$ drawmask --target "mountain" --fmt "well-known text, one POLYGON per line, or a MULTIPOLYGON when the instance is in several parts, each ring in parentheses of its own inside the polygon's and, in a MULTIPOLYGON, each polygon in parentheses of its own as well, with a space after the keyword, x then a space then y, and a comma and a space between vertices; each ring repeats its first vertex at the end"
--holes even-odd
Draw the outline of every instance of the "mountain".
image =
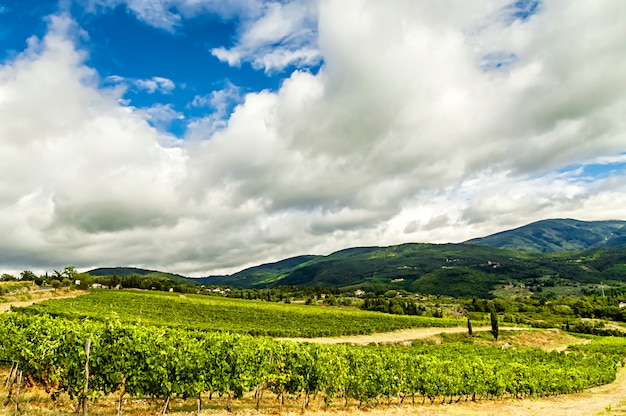
POLYGON ((431 244, 411 243, 385 247, 358 247, 345 249, 326 256, 305 255, 252 267, 230 275, 188 279, 182 276, 136 268, 106 268, 89 271, 93 275, 135 275, 163 277, 182 283, 210 284, 246 288, 269 288, 279 286, 308 286, 331 287, 349 290, 363 289, 367 291, 404 290, 421 293, 462 297, 492 297, 496 292, 516 288, 524 288, 525 293, 545 290, 553 294, 592 291, 602 282, 608 287, 626 289, 626 221, 587 222, 565 219, 538 221, 526 226, 458 244, 431 244))
POLYGON ((486 246, 463 244, 423 244, 412 243, 386 247, 363 247, 347 249, 325 256, 309 256, 293 259, 291 264, 281 262, 258 266, 212 282, 245 288, 262 288, 280 286, 307 286, 334 287, 344 289, 362 289, 367 291, 404 290, 415 292, 463 297, 492 297, 495 290, 505 287, 554 288, 590 287, 601 282, 618 287, 626 288, 626 248, 602 249, 562 253, 533 253, 507 250, 486 246))
POLYGON ((111 276, 115 275, 120 277, 131 276, 135 275, 149 278, 170 280, 180 284, 198 284, 199 282, 195 280, 181 275, 157 271, 131 267, 112 267, 108 268, 97 268, 86 272, 92 276, 102 277, 103 276, 111 276))
POLYGON ((245 269, 232 275, 220 276, 213 276, 205 278, 193 279, 204 284, 209 284, 229 286, 261 287, 271 284, 292 269, 310 261, 322 257, 313 255, 302 255, 271 263, 264 264, 245 269))
POLYGON ((464 242, 468 244, 473 244, 520 251, 533 252, 557 252, 576 251, 597 248, 613 248, 626 246, 626 221, 600 221, 588 222, 571 219, 550 219, 532 223, 518 228, 497 233, 489 236, 474 239, 464 242))

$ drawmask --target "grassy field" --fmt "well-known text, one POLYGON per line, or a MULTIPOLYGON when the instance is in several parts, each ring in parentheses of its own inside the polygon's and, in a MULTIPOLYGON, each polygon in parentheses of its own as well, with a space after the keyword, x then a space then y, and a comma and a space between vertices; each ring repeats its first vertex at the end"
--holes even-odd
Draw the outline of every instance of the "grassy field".
POLYGON ((466 325, 466 321, 460 320, 411 316, 402 316, 330 307, 275 303, 194 295, 158 292, 99 290, 87 295, 71 299, 48 300, 23 309, 24 313, 41 314, 45 313, 66 318, 100 320, 117 319, 125 323, 134 323, 209 331, 220 331, 281 337, 311 337, 367 334, 419 327, 449 327, 466 325))

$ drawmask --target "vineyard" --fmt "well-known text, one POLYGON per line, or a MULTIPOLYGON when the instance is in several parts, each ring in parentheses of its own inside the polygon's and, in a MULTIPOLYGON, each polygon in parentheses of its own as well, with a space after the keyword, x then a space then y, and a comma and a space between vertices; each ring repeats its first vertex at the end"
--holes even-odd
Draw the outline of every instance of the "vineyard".
POLYGON ((45 314, 72 319, 87 319, 103 321, 116 318, 122 322, 148 325, 174 327, 183 329, 232 332, 260 336, 287 337, 312 337, 366 334, 377 332, 385 332, 414 327, 449 327, 467 325, 465 320, 446 319, 414 316, 402 316, 355 310, 232 299, 187 294, 182 296, 176 293, 104 290, 94 291, 87 295, 72 299, 46 301, 20 310, 20 312, 36 315, 45 314))
POLYGON ((121 323, 115 319, 107 322, 70 320, 57 317, 14 314, 0 316, 0 360, 18 364, 11 371, 27 384, 42 385, 54 399, 62 393, 83 404, 112 393, 119 398, 120 413, 124 397, 148 397, 159 401, 165 412, 172 398, 192 398, 202 407, 202 398, 217 396, 227 397, 227 408, 245 395, 254 394, 260 402, 264 392, 273 392, 277 406, 300 395, 301 408, 306 408, 314 394, 328 405, 343 406, 350 402, 361 404, 393 400, 399 404, 419 401, 430 403, 505 397, 532 397, 570 393, 613 381, 626 347, 623 339, 601 339, 567 353, 549 352, 534 348, 506 349, 472 345, 454 344, 436 346, 390 347, 328 346, 275 341, 269 338, 121 323))

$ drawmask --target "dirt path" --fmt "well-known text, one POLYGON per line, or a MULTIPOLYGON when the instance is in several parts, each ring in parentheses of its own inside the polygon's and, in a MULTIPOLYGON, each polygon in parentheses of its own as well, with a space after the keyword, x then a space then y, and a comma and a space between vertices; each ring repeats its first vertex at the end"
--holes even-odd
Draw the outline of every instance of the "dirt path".
MULTIPOLYGON (((357 345, 365 345, 373 343, 398 343, 427 338, 443 333, 463 333, 467 332, 467 327, 431 327, 427 328, 412 328, 403 330, 384 333, 377 333, 365 335, 359 335, 335 337, 309 338, 278 338, 281 340, 287 340, 299 342, 309 342, 323 344, 332 344, 347 343, 357 345)), ((492 330, 490 326, 473 327, 474 332, 488 331, 492 330)), ((501 327, 500 330, 527 330, 530 328, 508 327, 501 327)))
POLYGON ((617 330, 622 332, 626 332, 626 328, 623 323, 619 322, 611 322, 606 325, 606 326, 608 329, 612 329, 617 330))
POLYGON ((34 298, 26 301, 13 301, 4 303, 0 303, 0 313, 8 311, 12 306, 19 307, 24 307, 50 299, 59 299, 72 298, 80 296, 89 293, 88 291, 77 291, 79 290, 67 293, 57 294, 54 292, 39 292, 32 294, 34 298))

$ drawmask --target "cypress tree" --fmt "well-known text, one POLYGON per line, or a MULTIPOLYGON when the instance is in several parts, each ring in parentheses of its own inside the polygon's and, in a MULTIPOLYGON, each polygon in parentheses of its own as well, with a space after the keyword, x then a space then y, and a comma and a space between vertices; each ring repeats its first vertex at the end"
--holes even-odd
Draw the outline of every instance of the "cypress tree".
POLYGON ((497 342, 499 334, 498 320, 497 313, 496 315, 495 309, 492 308, 490 312, 491 328, 492 326, 491 332, 497 342))

